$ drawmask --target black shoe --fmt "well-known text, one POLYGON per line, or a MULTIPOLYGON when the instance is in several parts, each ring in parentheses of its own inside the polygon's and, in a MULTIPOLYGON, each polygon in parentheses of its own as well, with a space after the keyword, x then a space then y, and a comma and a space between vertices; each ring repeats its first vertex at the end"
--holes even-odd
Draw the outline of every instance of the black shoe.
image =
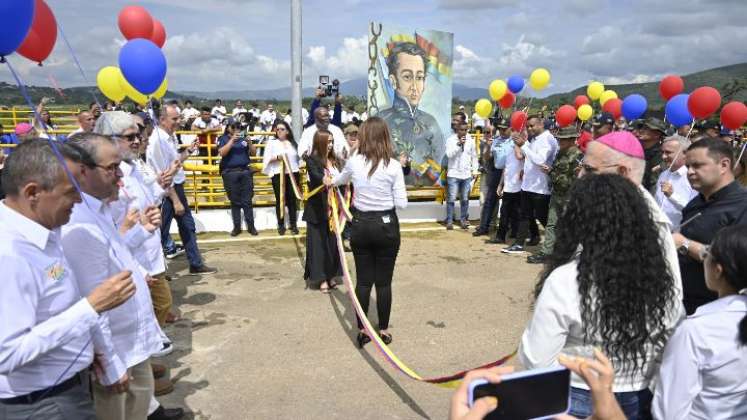
POLYGON ((363 346, 371 341, 370 337, 365 333, 361 332, 359 332, 357 336, 357 340, 358 348, 363 348, 363 346))
POLYGON ((239 227, 234 227, 232 231, 230 232, 230 236, 234 237, 240 234, 241 232, 241 228, 239 227))
POLYGON ((253 236, 257 236, 258 234, 258 232, 254 226, 252 226, 247 229, 247 231, 253 236))
POLYGON ((484 231, 478 228, 478 229, 474 231, 472 235, 476 237, 486 235, 489 233, 486 231, 484 231))
POLYGON ((198 267, 190 267, 189 270, 190 274, 212 274, 218 272, 217 268, 210 267, 203 264, 204 265, 202 265, 198 267))
POLYGON ((387 333, 380 333, 379 335, 382 340, 385 343, 383 344, 389 345, 393 340, 392 335, 387 333))
POLYGON ((540 244, 540 238, 538 237, 533 237, 525 244, 528 246, 536 246, 540 244))
POLYGON ((291 226, 290 230, 293 235, 298 235, 299 233, 299 228, 298 230, 297 226, 291 226))
POLYGON ((527 262, 531 264, 543 264, 545 263, 547 259, 546 255, 539 253, 541 254, 530 255, 532 256, 527 257, 527 262))
POLYGON ((500 236, 496 236, 496 237, 489 239, 485 241, 486 243, 495 244, 504 244, 507 242, 506 241, 505 237, 500 236))
POLYGON ((147 420, 177 420, 183 417, 185 411, 181 408, 164 409, 163 406, 159 406, 156 411, 155 411, 147 417, 147 420))
POLYGON ((453 230, 453 223, 447 223, 446 225, 446 229, 449 230, 453 230))
POLYGON ((286 228, 283 226, 278 228, 278 233, 280 236, 284 236, 286 231, 286 228))
POLYGON ((521 245, 517 244, 514 244, 507 248, 504 248, 501 252, 508 254, 520 254, 524 253, 524 249, 521 245))

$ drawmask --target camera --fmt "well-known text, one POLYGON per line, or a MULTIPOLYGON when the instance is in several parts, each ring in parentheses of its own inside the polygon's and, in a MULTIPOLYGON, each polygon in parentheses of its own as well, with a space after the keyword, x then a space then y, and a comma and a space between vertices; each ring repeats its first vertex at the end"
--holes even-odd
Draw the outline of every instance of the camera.
POLYGON ((330 79, 328 75, 319 76, 319 88, 323 91, 324 95, 322 96, 327 97, 337 95, 339 94, 339 85, 340 83, 338 79, 334 79, 330 84, 330 79))

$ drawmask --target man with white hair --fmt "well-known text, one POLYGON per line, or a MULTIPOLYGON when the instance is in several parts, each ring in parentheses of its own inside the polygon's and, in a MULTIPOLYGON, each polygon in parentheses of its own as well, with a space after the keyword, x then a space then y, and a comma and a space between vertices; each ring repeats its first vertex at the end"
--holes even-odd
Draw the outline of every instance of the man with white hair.
MULTIPOLYGON (((600 137, 590 142, 580 168, 579 176, 604 173, 618 174, 628 179, 636 185, 648 203, 653 219, 657 226, 659 235, 659 241, 662 246, 662 251, 675 282, 675 286, 679 297, 682 297, 682 285, 677 250, 671 234, 671 223, 651 195, 642 185, 646 164, 643 147, 634 135, 626 131, 616 131, 600 137)), ((681 313, 684 317, 684 308, 680 307, 681 313)))
POLYGON ((698 193, 692 187, 687 177, 686 156, 686 151, 691 143, 688 139, 679 135, 674 135, 664 139, 661 146, 662 156, 662 172, 658 178, 655 195, 656 201, 672 223, 672 227, 674 231, 678 230, 682 219, 682 210, 698 193))

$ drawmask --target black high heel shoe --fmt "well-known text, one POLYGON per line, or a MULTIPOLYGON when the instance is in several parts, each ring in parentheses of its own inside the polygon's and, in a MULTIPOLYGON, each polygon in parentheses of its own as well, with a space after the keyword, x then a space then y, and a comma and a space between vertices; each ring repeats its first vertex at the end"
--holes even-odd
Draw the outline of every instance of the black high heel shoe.
POLYGON ((381 338, 384 343, 384 344, 389 345, 393 340, 392 335, 388 333, 379 333, 380 338, 381 338))
POLYGON ((361 332, 359 332, 357 336, 357 340, 358 348, 362 349, 363 348, 365 344, 369 343, 371 340, 369 336, 365 333, 361 332))

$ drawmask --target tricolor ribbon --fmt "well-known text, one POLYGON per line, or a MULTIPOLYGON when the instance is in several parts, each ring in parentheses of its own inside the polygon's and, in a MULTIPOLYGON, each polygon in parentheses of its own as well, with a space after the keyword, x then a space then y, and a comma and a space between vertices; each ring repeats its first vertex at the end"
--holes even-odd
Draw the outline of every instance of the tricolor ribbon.
POLYGON ((362 308, 354 292, 355 288, 351 279, 343 245, 342 234, 345 219, 349 215, 344 211, 338 211, 338 207, 346 207, 343 200, 339 206, 338 201, 342 196, 337 187, 329 187, 338 190, 337 194, 327 194, 330 198, 329 202, 332 209, 333 222, 338 251, 342 268, 343 280, 354 309, 358 317, 362 322, 365 331, 378 351, 393 368, 413 380, 432 384, 449 389, 457 388, 467 372, 471 370, 489 368, 502 365, 515 355, 516 351, 493 362, 475 368, 462 371, 446 376, 427 378, 422 377, 403 362, 396 355, 383 341, 374 329, 362 308))

